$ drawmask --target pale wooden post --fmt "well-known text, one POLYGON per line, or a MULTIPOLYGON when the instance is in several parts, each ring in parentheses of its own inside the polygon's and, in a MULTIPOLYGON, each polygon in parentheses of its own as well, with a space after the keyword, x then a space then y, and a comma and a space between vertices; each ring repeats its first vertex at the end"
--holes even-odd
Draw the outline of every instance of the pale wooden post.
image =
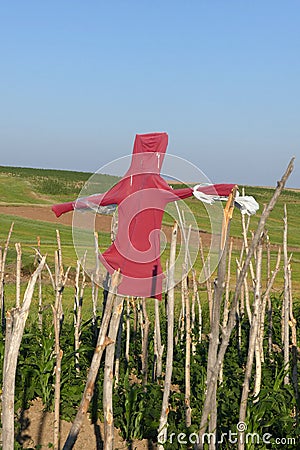
POLYGON ((63 450, 71 450, 76 441, 82 425, 83 419, 87 411, 94 392, 94 387, 104 350, 111 341, 107 336, 107 332, 111 316, 112 309, 118 286, 121 280, 121 276, 119 271, 113 273, 110 290, 108 294, 105 308, 102 319, 95 350, 88 375, 86 384, 80 405, 76 416, 66 441, 63 447, 63 450))
MULTIPOLYGON (((209 339, 209 343, 207 367, 207 385, 210 381, 210 378, 215 375, 213 372, 217 357, 217 352, 220 339, 220 325, 221 307, 226 275, 226 267, 227 247, 230 224, 232 218, 234 207, 234 200, 236 192, 236 188, 234 188, 228 198, 224 211, 222 229, 220 255, 221 255, 218 267, 218 273, 215 282, 211 316, 211 323, 209 339)), ((217 384, 214 390, 209 407, 210 411, 209 426, 209 432, 216 436, 217 430, 217 384)), ((209 449, 214 450, 216 447, 216 440, 212 439, 209 444, 209 449)))
POLYGON ((21 307, 17 307, 7 312, 6 316, 7 322, 7 331, 5 343, 5 353, 3 377, 2 408, 2 437, 3 449, 8 450, 14 450, 14 404, 15 382, 18 354, 24 330, 30 307, 35 285, 39 274, 43 269, 45 261, 45 257, 43 257, 39 265, 35 271, 31 276, 24 294, 22 306, 21 307))
POLYGON ((130 299, 131 298, 127 297, 126 302, 126 337, 125 352, 125 356, 126 364, 128 367, 129 361, 130 343, 130 299))
MULTIPOLYGON (((43 317, 42 294, 42 273, 40 273, 38 279, 38 299, 39 297, 38 304, 38 326, 41 331, 42 331, 43 325, 43 317)), ((37 248, 38 254, 40 254, 41 246, 41 241, 39 235, 37 238, 37 248)))
POLYGON ((12 222, 8 234, 7 239, 5 243, 4 249, 1 248, 0 255, 0 299, 1 319, 2 331, 5 332, 5 298, 4 285, 5 267, 8 248, 10 240, 14 225, 14 222, 12 222))
POLYGON ((114 359, 117 335, 119 327, 121 315, 123 310, 124 297, 117 295, 114 300, 113 312, 111 317, 108 336, 110 343, 106 349, 104 374, 103 389, 103 401, 104 423, 104 450, 114 450, 114 431, 113 408, 113 401, 112 397, 113 393, 114 365, 114 359))
POLYGON ((142 307, 143 323, 142 328, 143 326, 142 348, 142 375, 143 383, 144 387, 147 383, 148 377, 148 351, 149 335, 150 325, 151 323, 148 316, 146 304, 146 300, 143 296, 142 301, 142 307))
POLYGON ((70 267, 64 273, 61 244, 59 230, 56 230, 56 233, 58 248, 55 253, 55 302, 54 306, 52 305, 55 341, 54 346, 54 351, 56 360, 55 367, 54 401, 54 407, 53 444, 55 450, 60 450, 60 402, 61 380, 61 363, 63 355, 63 351, 60 347, 60 336, 63 319, 62 297, 64 288, 68 278, 70 267))
POLYGON ((290 366, 289 361, 289 317, 290 307, 289 302, 290 298, 289 289, 289 280, 288 267, 289 263, 288 259, 287 240, 288 225, 287 222, 287 211, 286 204, 284 204, 284 215, 283 220, 284 224, 283 237, 283 245, 284 267, 284 298, 282 312, 283 312, 282 319, 283 325, 282 330, 284 353, 284 364, 286 372, 284 378, 284 383, 285 385, 289 384, 289 370, 290 366))
POLYGON ((177 223, 175 223, 172 233, 169 268, 168 273, 168 283, 167 308, 167 346, 166 365, 163 396, 162 407, 158 431, 158 450, 163 450, 163 445, 166 441, 167 437, 167 425, 169 410, 169 397, 171 384, 173 360, 174 336, 174 276, 176 253, 176 246, 178 227, 177 223))
MULTIPOLYGON (((247 405, 250 388, 250 382, 254 355, 257 350, 257 338, 259 329, 261 302, 261 277, 262 255, 262 243, 260 240, 258 248, 256 266, 255 287, 252 320, 250 330, 246 368, 240 405, 239 422, 245 422, 246 418, 247 405)), ((241 431, 238 441, 238 450, 244 450, 245 446, 244 435, 241 431)), ((255 368, 261 371, 261 364, 255 368)), ((260 359, 256 362, 260 362, 260 359)))
POLYGON ((298 373, 298 356, 299 352, 297 344, 297 322, 293 313, 293 306, 292 283, 292 275, 291 277, 292 271, 290 263, 288 266, 289 283, 290 291, 290 302, 289 300, 290 308, 290 317, 291 335, 291 339, 292 349, 291 347, 292 355, 292 380, 295 394, 296 404, 296 423, 299 423, 299 396, 298 373))
POLYGON ((185 343, 185 422, 187 427, 191 427, 191 408, 190 404, 191 390, 190 374, 191 354, 191 326, 190 301, 187 280, 187 262, 186 260, 183 268, 182 291, 185 304, 185 310, 186 314, 185 321, 186 330, 185 343))
POLYGON ((76 372, 80 373, 79 352, 81 341, 81 336, 82 314, 82 307, 84 294, 84 290, 86 285, 85 269, 86 253, 83 258, 82 263, 78 260, 77 263, 75 281, 74 309, 74 339, 75 361, 75 366, 76 372), (79 284, 80 273, 81 271, 81 284, 79 284), (82 264, 82 271, 81 269, 82 264))
POLYGON ((154 337, 154 358, 155 360, 153 372, 153 381, 162 375, 162 359, 164 347, 161 340, 160 316, 160 301, 157 299, 154 300, 155 314, 154 337))

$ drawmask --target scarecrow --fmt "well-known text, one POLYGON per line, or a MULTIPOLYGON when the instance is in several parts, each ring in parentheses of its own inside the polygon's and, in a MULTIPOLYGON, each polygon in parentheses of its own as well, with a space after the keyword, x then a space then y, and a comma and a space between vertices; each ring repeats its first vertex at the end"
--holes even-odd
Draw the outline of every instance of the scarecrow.
POLYGON ((51 208, 57 217, 75 209, 98 208, 110 205, 118 205, 118 228, 115 240, 103 254, 99 253, 99 259, 110 274, 119 269, 122 275, 122 281, 118 288, 118 294, 139 297, 153 297, 161 300, 162 286, 164 276, 160 259, 160 232, 164 211, 168 203, 194 196, 203 202, 211 204, 218 200, 225 200, 234 192, 234 204, 240 209, 243 214, 254 214, 259 207, 253 197, 246 196, 242 197, 238 195, 235 184, 225 184, 197 185, 193 188, 173 189, 160 175, 168 143, 168 135, 164 133, 151 133, 149 134, 136 135, 130 167, 121 180, 105 193, 77 199, 76 201, 55 205, 51 208))

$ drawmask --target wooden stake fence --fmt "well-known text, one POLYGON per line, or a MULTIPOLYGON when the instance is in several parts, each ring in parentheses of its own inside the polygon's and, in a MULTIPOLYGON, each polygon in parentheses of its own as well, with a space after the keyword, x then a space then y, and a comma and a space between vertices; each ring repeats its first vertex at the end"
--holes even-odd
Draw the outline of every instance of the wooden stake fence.
POLYGON ((287 180, 293 169, 294 158, 292 158, 286 170, 281 179, 278 183, 273 195, 269 203, 263 212, 254 235, 242 268, 236 283, 236 287, 231 306, 227 327, 223 331, 222 336, 222 340, 219 347, 216 361, 212 371, 212 375, 207 386, 206 398, 205 398, 200 425, 198 442, 195 447, 198 450, 203 450, 204 438, 203 436, 207 428, 208 420, 211 409, 210 407, 212 398, 214 394, 219 371, 223 361, 230 339, 231 334, 235 326, 236 320, 236 311, 241 289, 253 255, 256 250, 258 244, 265 226, 266 221, 275 205, 284 187, 287 180))

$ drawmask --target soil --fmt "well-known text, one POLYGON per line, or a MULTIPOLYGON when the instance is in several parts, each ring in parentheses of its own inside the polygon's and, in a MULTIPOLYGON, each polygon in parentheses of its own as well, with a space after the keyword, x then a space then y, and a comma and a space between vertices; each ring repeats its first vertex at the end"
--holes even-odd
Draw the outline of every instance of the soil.
MULTIPOLYGON (((44 411, 42 401, 36 398, 32 403, 29 409, 23 412, 20 416, 20 421, 22 429, 18 439, 24 449, 31 449, 38 445, 41 450, 49 449, 49 444, 53 443, 53 435, 54 413, 44 411)), ((77 440, 74 446, 74 450, 99 450, 103 448, 103 440, 104 428, 103 424, 98 421, 96 424, 92 424, 88 417, 85 417, 82 427, 77 440)), ((137 450, 155 449, 156 447, 146 440, 140 441, 134 441, 131 448, 121 438, 117 429, 115 429, 114 436, 114 449, 123 450, 130 448, 137 450)), ((63 420, 60 423, 61 437, 60 439, 62 447, 67 437, 72 424, 63 420)))
MULTIPOLYGON (((55 215, 52 211, 50 205, 20 205, 16 206, 6 205, 0 205, 0 214, 6 214, 13 215, 30 219, 35 220, 44 221, 58 224, 58 223, 71 226, 72 224, 73 213, 71 212, 64 214, 58 218, 55 215)), ((106 232, 110 232, 111 216, 103 215, 97 217, 102 219, 100 223, 101 227, 101 231, 106 232)))

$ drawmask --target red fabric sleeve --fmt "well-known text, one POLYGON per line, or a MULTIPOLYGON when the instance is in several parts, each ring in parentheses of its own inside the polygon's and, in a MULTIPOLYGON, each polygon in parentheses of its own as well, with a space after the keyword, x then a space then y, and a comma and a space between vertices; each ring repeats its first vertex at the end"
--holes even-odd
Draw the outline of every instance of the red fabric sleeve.
POLYGON ((74 208, 75 202, 69 202, 65 203, 53 205, 51 209, 55 213, 56 217, 60 217, 61 215, 70 211, 74 210, 74 208))
MULTIPOLYGON (((198 187, 198 191, 204 193, 208 195, 213 195, 217 196, 226 197, 230 194, 232 190, 236 185, 234 184, 213 184, 211 185, 206 185, 198 187)), ((175 189, 168 192, 168 201, 175 201, 180 199, 184 199, 193 196, 193 189, 189 188, 184 188, 182 189, 175 189)))
POLYGON ((52 210, 58 218, 63 214, 71 211, 75 209, 82 209, 89 208, 91 204, 98 206, 105 206, 113 204, 118 204, 119 200, 119 196, 117 195, 119 192, 118 184, 114 186, 111 190, 104 194, 99 194, 86 197, 70 202, 59 204, 52 206, 52 210))
POLYGON ((181 189, 174 189, 171 193, 177 198, 174 198, 174 202, 175 201, 179 199, 184 199, 192 196, 193 194, 193 190, 190 188, 183 188, 181 189))
POLYGON ((202 186, 198 187, 197 191, 202 192, 205 194, 209 195, 228 196, 236 185, 237 184, 211 184, 213 185, 202 186))

